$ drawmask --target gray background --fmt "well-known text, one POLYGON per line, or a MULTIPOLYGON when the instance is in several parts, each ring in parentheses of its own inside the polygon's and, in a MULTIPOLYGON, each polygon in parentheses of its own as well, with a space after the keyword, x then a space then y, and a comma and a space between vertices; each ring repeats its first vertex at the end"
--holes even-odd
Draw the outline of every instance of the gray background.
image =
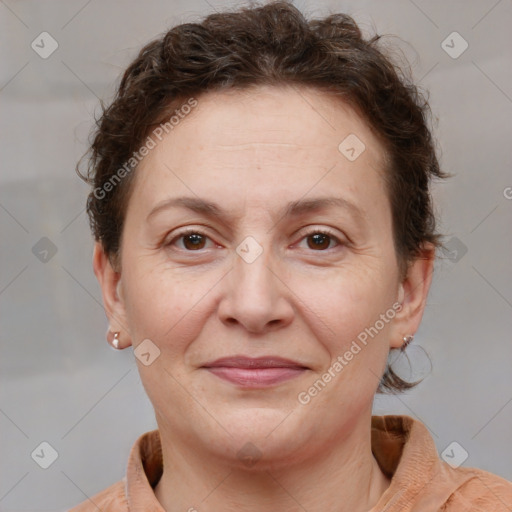
MULTIPOLYGON (((107 322, 101 303, 101 295, 91 267, 92 243, 84 210, 87 187, 75 176, 74 166, 84 151, 94 114, 99 112, 98 98, 110 99, 116 79, 142 44, 176 23, 190 21, 235 2, 177 1, 42 1, 0 0, 0 101, 1 179, 0 212, 2 265, 0 270, 1 350, 0 424, 2 451, 0 462, 0 511, 65 510, 122 478, 129 450, 139 434, 156 427, 153 411, 141 385, 131 349, 116 353, 105 341, 107 322), (48 59, 42 59, 30 46, 42 31, 48 31, 60 46, 48 59), (58 459, 45 471, 30 456, 43 440, 58 451, 58 459), (38 243, 43 236, 51 240, 57 252, 43 257, 38 243)), ((449 235, 451 251, 439 260, 423 324, 408 352, 416 376, 430 369, 422 347, 432 359, 433 369, 421 385, 406 395, 376 398, 375 414, 407 414, 422 420, 431 431, 440 453, 455 440, 470 454, 463 465, 479 467, 512 480, 512 343, 512 274, 511 270, 512 228, 511 172, 512 53, 512 1, 312 1, 298 0, 294 3, 305 12, 320 17, 331 10, 350 13, 366 30, 398 35, 392 40, 411 62, 415 79, 429 91, 432 108, 438 120, 435 130, 443 168, 456 176, 434 188, 441 231, 449 235), (470 44, 459 58, 449 57, 440 44, 455 30, 470 44)), ((457 51, 461 41, 450 43, 457 51)))

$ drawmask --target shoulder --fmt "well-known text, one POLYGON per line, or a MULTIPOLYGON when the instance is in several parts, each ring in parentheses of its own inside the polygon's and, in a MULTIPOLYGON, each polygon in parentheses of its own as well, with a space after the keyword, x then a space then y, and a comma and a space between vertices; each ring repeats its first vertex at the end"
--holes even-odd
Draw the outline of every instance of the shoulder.
POLYGON ((100 510, 103 512, 128 512, 129 510, 125 492, 125 480, 123 479, 110 486, 84 501, 68 511, 69 512, 96 512, 100 510))
POLYGON ((450 496, 446 502, 444 510, 448 512, 454 512, 459 510, 476 511, 484 510, 487 512, 498 512, 512 510, 512 483, 499 476, 480 469, 472 468, 458 468, 457 472, 462 476, 467 478, 450 496))
POLYGON ((426 426, 419 421, 407 416, 391 416, 372 416, 372 450, 383 471, 391 480, 391 484, 372 511, 383 510, 403 512, 434 510, 446 512, 512 512, 512 483, 499 476, 478 468, 453 466, 440 457, 435 443, 426 426))

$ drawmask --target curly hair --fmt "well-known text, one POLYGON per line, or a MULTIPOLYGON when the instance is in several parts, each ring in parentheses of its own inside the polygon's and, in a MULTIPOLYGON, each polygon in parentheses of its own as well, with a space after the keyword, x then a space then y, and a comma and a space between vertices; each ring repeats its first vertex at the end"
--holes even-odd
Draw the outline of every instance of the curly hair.
MULTIPOLYGON (((177 108, 210 91, 286 85, 311 87, 338 97, 340 101, 349 105, 364 119, 385 148, 387 165, 384 173, 387 192, 391 204, 393 239, 401 276, 405 277, 408 266, 415 258, 422 257, 425 242, 441 247, 441 236, 435 232, 435 219, 429 186, 432 179, 449 177, 440 169, 432 136, 428 124, 430 116, 428 101, 418 88, 378 45, 381 35, 365 39, 355 21, 347 14, 332 14, 323 19, 308 19, 288 1, 277 1, 261 6, 240 8, 236 11, 210 14, 199 23, 187 23, 176 26, 143 47, 124 73, 112 102, 107 107, 101 101, 102 115, 96 122, 95 132, 89 151, 87 174, 83 176, 77 164, 77 173, 94 188, 87 198, 87 213, 95 240, 99 241, 115 268, 121 268, 120 249, 123 224, 137 162, 134 157, 153 127, 164 121, 177 108)), ((417 385, 403 380, 388 365, 378 388, 379 393, 403 391, 417 385)))

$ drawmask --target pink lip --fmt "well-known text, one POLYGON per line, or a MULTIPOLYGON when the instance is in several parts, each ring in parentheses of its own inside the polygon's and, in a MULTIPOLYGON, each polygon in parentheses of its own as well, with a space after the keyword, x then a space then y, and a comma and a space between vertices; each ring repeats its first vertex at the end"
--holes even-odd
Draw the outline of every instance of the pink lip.
POLYGON ((243 387, 255 388, 275 385, 298 376, 302 374, 307 368, 297 362, 277 357, 269 357, 251 358, 242 356, 222 358, 202 366, 218 377, 243 387))

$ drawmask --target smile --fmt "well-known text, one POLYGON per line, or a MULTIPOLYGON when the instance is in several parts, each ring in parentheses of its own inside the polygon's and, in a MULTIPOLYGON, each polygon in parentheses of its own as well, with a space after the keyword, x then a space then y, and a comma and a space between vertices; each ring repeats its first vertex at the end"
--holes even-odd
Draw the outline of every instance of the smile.
POLYGON ((219 359, 202 367, 206 369, 214 375, 224 380, 245 388, 258 388, 276 385, 299 376, 303 374, 308 368, 300 364, 300 363, 277 357, 269 357, 251 358, 243 356, 219 359))

